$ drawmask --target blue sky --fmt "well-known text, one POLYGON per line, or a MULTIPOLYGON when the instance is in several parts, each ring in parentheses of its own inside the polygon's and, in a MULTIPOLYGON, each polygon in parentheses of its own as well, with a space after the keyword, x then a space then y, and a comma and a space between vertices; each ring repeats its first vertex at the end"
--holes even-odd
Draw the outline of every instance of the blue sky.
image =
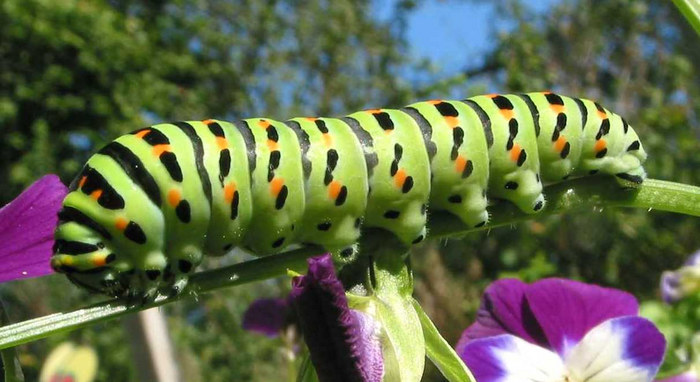
MULTIPOLYGON (((507 28, 506 24, 494 22, 494 6, 488 2, 477 2, 465 0, 426 0, 409 16, 407 33, 412 55, 419 57, 429 57, 440 63, 442 69, 445 74, 451 74, 463 69, 467 66, 479 66, 484 55, 492 45, 493 37, 496 32, 507 28)), ((395 0, 376 0, 375 2, 380 19, 389 16, 395 0)), ((534 0, 527 3, 537 10, 543 10, 561 0, 534 0)))

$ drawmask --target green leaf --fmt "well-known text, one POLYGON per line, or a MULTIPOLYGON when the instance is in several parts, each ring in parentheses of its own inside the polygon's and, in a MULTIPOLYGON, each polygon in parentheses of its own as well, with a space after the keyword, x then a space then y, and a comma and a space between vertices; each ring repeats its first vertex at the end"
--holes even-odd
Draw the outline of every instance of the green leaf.
POLYGON ((473 376, 462 360, 459 357, 455 351, 440 334, 435 326, 419 304, 414 300, 413 304, 421 324, 428 357, 440 371, 445 378, 451 382, 463 382, 465 381, 476 382, 473 376))
MULTIPOLYGON (((392 245, 389 239, 385 239, 382 245, 378 245, 370 250, 374 261, 373 265, 375 282, 370 304, 382 326, 384 370, 384 381, 420 381, 424 371, 425 361, 425 347, 419 318, 413 306, 413 300, 411 296, 413 289, 413 281, 411 272, 404 259, 405 248, 398 244, 392 245)), ((351 302, 350 307, 355 308, 351 302)))
POLYGON ((384 370, 385 370, 384 381, 420 381, 424 371, 425 361, 425 345, 421 330, 420 320, 410 300, 398 295, 390 296, 384 295, 376 299, 377 315, 383 326, 382 330, 386 336, 388 343, 383 346, 384 370))
POLYGON ((679 10, 699 35, 700 35, 700 0, 673 0, 674 3, 679 10))
POLYGON ((300 366, 296 381, 299 382, 319 382, 319 380, 307 350, 301 365, 300 366))
MULTIPOLYGON (((2 361, 2 366, 5 382, 24 382, 24 377, 17 355, 15 348, 8 348, 0 351, 0 357, 2 361)), ((4 306, 0 299, 0 324, 5 325, 9 322, 4 306)))

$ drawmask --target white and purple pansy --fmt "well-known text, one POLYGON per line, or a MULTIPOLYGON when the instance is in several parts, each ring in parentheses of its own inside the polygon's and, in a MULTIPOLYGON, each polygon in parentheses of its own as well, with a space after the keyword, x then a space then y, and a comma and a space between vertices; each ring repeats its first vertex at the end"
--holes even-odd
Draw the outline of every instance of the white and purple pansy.
POLYGON ((0 261, 3 265, 0 269, 0 283, 18 279, 42 276, 53 273, 49 260, 52 254, 52 248, 54 241, 54 232, 58 219, 57 215, 63 199, 67 193, 67 189, 56 175, 46 175, 34 183, 12 201, 0 209, 0 241, 3 245, 0 249, 0 261))
POLYGON ((688 258, 684 264, 678 269, 674 271, 666 271, 662 273, 661 282, 661 291, 662 297, 665 302, 670 304, 675 303, 687 296, 697 293, 700 289, 700 249, 688 258))
POLYGON ((570 280, 551 278, 529 284, 513 279, 498 280, 488 287, 483 297, 476 322, 466 329, 455 349, 479 382, 513 382, 517 381, 566 382, 633 382, 652 381, 663 359, 666 344, 663 336, 649 320, 638 316, 638 303, 633 296, 625 292, 570 280))
POLYGON ((309 267, 307 275, 294 278, 290 298, 296 310, 300 326, 318 377, 321 382, 331 381, 346 382, 344 381, 381 382, 385 371, 380 338, 380 325, 373 316, 349 307, 346 293, 335 272, 331 255, 323 255, 308 260, 309 267))

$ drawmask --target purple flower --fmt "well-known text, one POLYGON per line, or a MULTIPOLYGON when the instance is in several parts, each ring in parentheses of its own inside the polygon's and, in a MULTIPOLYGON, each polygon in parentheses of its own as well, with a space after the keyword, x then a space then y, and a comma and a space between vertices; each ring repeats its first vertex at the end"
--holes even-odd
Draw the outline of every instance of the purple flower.
POLYGON ((1 209, 0 214, 0 260, 3 264, 0 268, 0 283, 12 280, 41 276, 53 273, 50 262, 54 240, 53 236, 58 220, 57 214, 67 190, 56 175, 46 175, 34 183, 15 199, 1 209))
POLYGON ((466 329, 455 349, 479 382, 522 381, 576 381, 599 382, 652 381, 662 361, 665 348, 665 339, 651 322, 638 316, 638 304, 633 296, 625 292, 569 280, 552 278, 539 281, 529 285, 513 278, 495 281, 485 292, 475 323, 466 329))
POLYGON ((256 300, 250 305, 244 314, 243 321, 243 329, 261 334, 271 338, 278 336, 288 322, 288 318, 291 309, 289 300, 280 298, 265 298, 256 300))
POLYGON ((384 371, 382 352, 379 337, 379 325, 375 319, 368 314, 349 308, 346 294, 343 286, 336 276, 331 256, 323 255, 308 260, 309 268, 307 275, 294 278, 292 291, 290 297, 297 311, 299 323, 320 381, 346 381, 381 382, 384 371))
POLYGON ((670 304, 675 303, 687 296, 694 294, 700 290, 700 249, 687 259, 683 266, 675 271, 664 271, 661 278, 661 291, 663 300, 670 304))

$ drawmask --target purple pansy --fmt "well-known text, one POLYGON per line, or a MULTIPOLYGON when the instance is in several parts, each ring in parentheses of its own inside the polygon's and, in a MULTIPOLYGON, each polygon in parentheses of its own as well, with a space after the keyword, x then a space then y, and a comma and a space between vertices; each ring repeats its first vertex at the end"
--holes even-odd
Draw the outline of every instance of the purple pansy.
POLYGON ((479 382, 524 381, 576 381, 599 382, 652 381, 663 359, 665 339, 651 322, 638 316, 638 305, 636 299, 626 292, 564 279, 551 278, 528 284, 518 280, 506 279, 494 282, 485 292, 475 323, 465 330, 455 349, 479 382))
POLYGON ((290 304, 288 299, 278 298, 264 298, 253 301, 244 314, 242 325, 243 329, 261 334, 270 337, 277 337, 289 321, 288 318, 291 309, 290 304))
POLYGON ((700 288, 700 250, 698 250, 686 260, 686 261, 680 268, 675 271, 664 271, 661 278, 661 291, 663 300, 669 304, 677 302, 686 296, 697 292, 700 288))
POLYGON ((290 297, 297 311, 300 326, 313 363, 320 381, 347 381, 380 382, 384 372, 381 345, 379 338, 379 325, 373 317, 365 313, 349 308, 346 294, 343 286, 336 276, 331 256, 323 255, 308 260, 309 267, 307 275, 294 278, 292 291, 290 297))
POLYGON ((57 214, 67 190, 56 175, 46 175, 34 183, 16 198, 0 210, 0 242, 2 246, 0 250, 0 260, 3 265, 0 269, 0 282, 46 275, 54 272, 49 265, 54 241, 53 235, 57 224, 57 214))

